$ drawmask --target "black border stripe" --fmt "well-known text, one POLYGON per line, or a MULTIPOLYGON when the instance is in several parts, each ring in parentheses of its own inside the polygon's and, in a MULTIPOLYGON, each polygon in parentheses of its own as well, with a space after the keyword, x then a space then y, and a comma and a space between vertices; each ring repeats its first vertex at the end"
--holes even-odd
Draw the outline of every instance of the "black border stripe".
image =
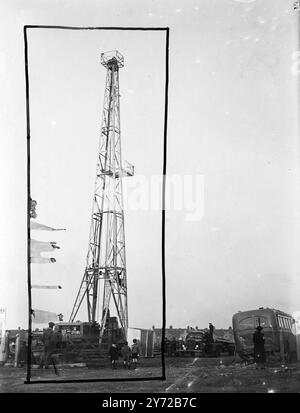
POLYGON ((118 378, 96 379, 98 378, 92 379, 74 379, 50 380, 34 380, 26 381, 23 383, 27 384, 54 383, 75 383, 96 382, 129 382, 150 381, 163 381, 166 379, 161 376, 156 376, 158 377, 137 378, 139 377, 133 378, 118 378))
POLYGON ((31 359, 32 329, 32 314, 31 279, 30 252, 30 216, 31 200, 30 195, 31 191, 30 180, 30 115, 29 92, 29 81, 28 58, 28 47, 27 34, 26 27, 24 27, 24 44, 25 66, 25 76, 26 98, 26 125, 27 129, 26 133, 27 147, 27 273, 28 295, 28 342, 27 365, 27 380, 30 380, 31 372, 31 359))
POLYGON ((31 25, 24 25, 24 45, 25 67, 26 100, 27 148, 27 271, 28 293, 28 342, 27 365, 27 375, 25 384, 49 383, 72 383, 95 382, 147 381, 162 380, 166 380, 165 366, 164 347, 166 320, 166 287, 165 264, 165 196, 166 176, 167 154, 167 133, 168 111, 169 64, 169 28, 153 27, 86 27, 31 25), (30 166, 30 96, 29 79, 28 56, 28 48, 27 29, 50 29, 73 30, 105 30, 166 31, 166 61, 165 84, 165 99, 164 122, 163 164, 162 191, 162 288, 162 328, 161 357, 162 377, 129 378, 119 379, 115 378, 70 380, 31 380, 31 360, 32 338, 32 307, 31 284, 30 247, 30 209, 31 205, 30 166))
POLYGON ((164 133, 163 156, 163 165, 162 198, 162 275, 162 292, 163 314, 163 320, 162 333, 161 346, 162 368, 162 373, 163 379, 166 379, 165 365, 164 344, 165 339, 166 317, 166 287, 165 264, 165 210, 166 178, 167 156, 167 133, 168 111, 168 99, 169 77, 169 28, 167 28, 166 33, 166 63, 165 86, 165 102, 164 125, 164 133))
POLYGON ((44 25, 25 25, 24 27, 25 29, 30 28, 48 29, 77 30, 108 30, 139 31, 167 31, 170 29, 167 27, 112 27, 90 27, 70 26, 66 26, 44 25))

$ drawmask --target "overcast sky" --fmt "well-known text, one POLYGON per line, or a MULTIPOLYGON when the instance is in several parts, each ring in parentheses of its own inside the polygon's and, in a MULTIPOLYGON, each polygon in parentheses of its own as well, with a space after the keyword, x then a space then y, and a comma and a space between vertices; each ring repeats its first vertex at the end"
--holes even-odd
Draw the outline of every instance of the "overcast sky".
MULTIPOLYGON (((298 15, 293 9, 293 1, 268 0, 102 1, 29 1, 1 1, 0 85, 1 187, 1 250, 0 307, 7 307, 8 328, 27 325, 26 212, 26 135, 23 24, 98 26, 170 26, 170 75, 167 173, 171 183, 175 176, 192 179, 192 194, 204 212, 196 221, 186 209, 166 211, 167 324, 179 327, 190 325, 207 326, 209 321, 220 328, 229 326, 235 311, 267 306, 290 312, 300 310, 299 217, 298 87, 296 64, 298 15)), ((28 37, 32 128, 32 197, 37 200, 38 222, 68 229, 64 233, 35 233, 33 238, 57 241, 62 248, 54 254, 58 262, 52 265, 35 265, 32 278, 35 283, 62 284, 63 290, 33 293, 35 308, 63 313, 68 319, 83 273, 87 248, 98 139, 101 124, 105 71, 99 62, 100 52, 117 49, 125 56, 125 67, 120 70, 122 146, 123 158, 135 165, 137 177, 131 178, 133 187, 141 176, 148 180, 162 172, 164 89, 164 32, 60 32, 53 30, 31 30, 28 37)), ((146 209, 137 211, 128 209, 125 214, 129 303, 129 324, 133 327, 148 327, 161 325, 161 263, 160 250, 161 212, 146 209)))

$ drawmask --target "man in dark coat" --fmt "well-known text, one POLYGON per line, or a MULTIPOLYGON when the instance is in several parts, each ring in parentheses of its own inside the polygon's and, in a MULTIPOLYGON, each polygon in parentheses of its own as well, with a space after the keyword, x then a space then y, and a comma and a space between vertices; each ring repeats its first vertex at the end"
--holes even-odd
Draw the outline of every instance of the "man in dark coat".
POLYGON ((130 366, 131 350, 128 344, 127 340, 122 347, 121 350, 122 355, 123 359, 124 368, 130 368, 130 366))
POLYGON ((214 342, 214 330, 215 328, 212 323, 209 323, 209 331, 211 339, 211 342, 214 342))
POLYGON ((57 341, 57 337, 53 329, 54 325, 54 323, 53 322, 49 322, 49 326, 45 331, 44 329, 42 340, 44 344, 44 350, 39 367, 39 368, 43 368, 44 365, 46 370, 47 369, 49 368, 49 362, 51 361, 53 365, 56 375, 57 371, 53 354, 56 349, 57 341))
POLYGON ((140 352, 139 346, 137 340, 138 339, 133 339, 133 343, 131 347, 131 353, 133 368, 136 368, 137 366, 139 356, 140 352))
POLYGON ((116 369, 116 362, 118 359, 119 354, 118 353, 118 349, 116 344, 114 343, 112 343, 111 348, 110 346, 109 352, 111 364, 112 369, 116 369))
POLYGON ((254 351, 254 360, 257 366, 259 365, 263 368, 264 367, 265 359, 265 350, 264 346, 265 342, 264 333, 263 335, 262 330, 263 328, 259 325, 256 329, 253 335, 254 351))

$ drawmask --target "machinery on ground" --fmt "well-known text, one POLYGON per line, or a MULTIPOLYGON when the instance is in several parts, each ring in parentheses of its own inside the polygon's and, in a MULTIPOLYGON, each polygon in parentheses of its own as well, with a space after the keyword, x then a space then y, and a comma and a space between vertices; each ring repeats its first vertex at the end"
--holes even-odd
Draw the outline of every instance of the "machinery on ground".
POLYGON ((204 330, 198 331, 192 331, 187 334, 185 342, 186 342, 186 349, 185 351, 192 355, 212 356, 219 357, 222 353, 226 353, 229 355, 233 355, 235 346, 234 347, 234 342, 224 338, 214 336, 213 338, 208 331, 204 330))
POLYGON ((235 345, 233 340, 222 337, 219 337, 215 335, 212 337, 209 331, 203 330, 195 330, 187 333, 185 339, 171 340, 165 340, 165 351, 167 355, 172 356, 187 356, 210 357, 218 357, 224 354, 230 355, 234 355, 235 349, 235 345))
MULTIPOLYGON (((99 342, 100 326, 98 322, 93 323, 87 322, 59 322, 55 324, 54 331, 57 337, 57 347, 55 353, 57 360, 61 363, 73 363, 88 362, 96 364, 100 359, 107 358, 108 350, 112 342, 118 343, 120 347, 124 341, 122 329, 118 325, 117 317, 110 317, 107 321, 105 331, 100 344, 99 342)), ((42 339, 43 335, 43 330, 37 330, 32 333, 32 349, 34 364, 39 364, 44 347, 42 339)))

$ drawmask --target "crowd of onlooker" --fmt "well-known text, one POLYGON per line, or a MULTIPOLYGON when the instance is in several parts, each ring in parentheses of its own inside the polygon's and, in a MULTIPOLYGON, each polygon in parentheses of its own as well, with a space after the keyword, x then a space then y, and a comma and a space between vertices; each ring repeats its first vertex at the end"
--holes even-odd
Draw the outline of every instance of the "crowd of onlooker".
POLYGON ((109 352, 110 359, 112 369, 116 369, 118 365, 118 361, 120 358, 123 362, 123 368, 136 368, 138 363, 141 352, 140 344, 137 339, 133 339, 133 343, 130 347, 127 341, 120 344, 112 343, 109 352))

